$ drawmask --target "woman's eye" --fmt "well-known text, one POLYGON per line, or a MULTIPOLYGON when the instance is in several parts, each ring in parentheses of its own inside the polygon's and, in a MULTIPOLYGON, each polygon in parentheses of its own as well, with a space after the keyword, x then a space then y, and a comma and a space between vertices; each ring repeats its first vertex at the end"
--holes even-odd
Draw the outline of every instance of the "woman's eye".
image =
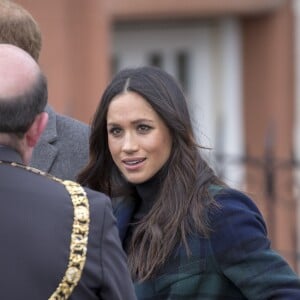
POLYGON ((147 125, 139 125, 138 128, 138 132, 143 133, 147 133, 150 129, 151 131, 151 127, 147 125))
POLYGON ((121 129, 116 127, 115 128, 111 128, 109 131, 110 134, 114 136, 119 136, 121 133, 121 129))

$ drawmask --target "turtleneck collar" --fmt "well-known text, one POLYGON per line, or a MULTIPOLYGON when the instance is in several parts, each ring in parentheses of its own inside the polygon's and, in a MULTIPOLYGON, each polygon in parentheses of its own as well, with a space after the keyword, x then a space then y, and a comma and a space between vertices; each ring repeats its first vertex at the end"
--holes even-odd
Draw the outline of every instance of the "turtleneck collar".
POLYGON ((131 217, 130 224, 129 222, 128 227, 126 230, 126 237, 122 239, 124 248, 127 249, 130 240, 135 226, 141 221, 144 216, 148 214, 156 200, 161 187, 162 182, 165 176, 166 172, 165 173, 166 168, 162 168, 160 171, 151 178, 145 182, 136 185, 132 185, 136 193, 136 203, 134 211, 131 217))
POLYGON ((137 209, 137 213, 136 217, 139 219, 149 212, 157 198, 159 192, 161 187, 162 182, 165 176, 166 171, 164 170, 167 168, 163 168, 151 178, 145 182, 136 185, 135 188, 137 193, 139 197, 140 202, 137 209))

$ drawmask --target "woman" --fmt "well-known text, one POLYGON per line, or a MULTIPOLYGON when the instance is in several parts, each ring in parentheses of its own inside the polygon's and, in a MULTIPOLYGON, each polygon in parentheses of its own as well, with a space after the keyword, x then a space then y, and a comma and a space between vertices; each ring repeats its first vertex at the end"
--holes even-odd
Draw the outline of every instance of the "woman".
POLYGON ((116 75, 105 91, 93 121, 90 142, 90 160, 87 166, 79 176, 79 182, 96 190, 106 193, 112 197, 121 238, 128 257, 128 263, 134 282, 138 299, 300 299, 300 281, 282 257, 271 250, 263 218, 251 199, 242 193, 228 188, 214 173, 201 156, 195 140, 186 101, 182 91, 174 79, 164 71, 153 67, 122 70, 116 75))

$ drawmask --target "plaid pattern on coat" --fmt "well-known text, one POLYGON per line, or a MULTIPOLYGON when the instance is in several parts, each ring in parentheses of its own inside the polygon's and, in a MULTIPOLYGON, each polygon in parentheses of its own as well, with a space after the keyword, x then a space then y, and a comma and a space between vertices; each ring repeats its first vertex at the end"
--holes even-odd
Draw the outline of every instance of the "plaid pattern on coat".
MULTIPOLYGON (((211 227, 213 231, 208 239, 196 234, 189 238, 189 245, 192 252, 191 256, 187 257, 183 246, 179 246, 173 252, 165 264, 153 279, 140 283, 135 283, 137 298, 141 300, 160 299, 178 300, 199 299, 203 300, 207 299, 211 300, 216 299, 225 300, 250 299, 254 300, 275 299, 281 300, 286 299, 300 299, 300 280, 282 257, 270 248, 270 242, 267 237, 266 227, 261 214, 251 199, 244 194, 235 190, 225 189, 220 193, 214 191, 220 190, 220 187, 212 186, 213 193, 220 208, 210 212, 211 227)), ((125 240, 127 228, 134 210, 134 199, 127 199, 114 206, 121 240, 125 240)))

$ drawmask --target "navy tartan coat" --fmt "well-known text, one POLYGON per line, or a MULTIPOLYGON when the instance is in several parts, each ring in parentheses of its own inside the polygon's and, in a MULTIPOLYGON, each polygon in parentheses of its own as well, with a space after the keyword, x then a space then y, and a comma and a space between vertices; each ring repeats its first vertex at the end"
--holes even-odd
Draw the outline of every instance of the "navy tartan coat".
MULTIPOLYGON (((220 192, 215 192, 221 188, 213 185, 212 190, 215 198, 220 207, 210 212, 210 218, 212 233, 208 239, 197 234, 189 237, 189 245, 192 252, 191 256, 187 257, 183 246, 178 246, 154 278, 141 283, 135 283, 137 298, 141 300, 160 299, 184 300, 193 299, 216 299, 225 300, 250 299, 254 300, 275 299, 281 300, 286 299, 300 299, 300 280, 282 257, 270 248, 270 242, 267 236, 266 226, 261 214, 251 199, 241 192, 230 189, 224 189, 220 192)), ((134 199, 128 199, 114 204, 114 210, 118 225, 121 240, 124 241, 129 223, 134 210, 134 199)))

